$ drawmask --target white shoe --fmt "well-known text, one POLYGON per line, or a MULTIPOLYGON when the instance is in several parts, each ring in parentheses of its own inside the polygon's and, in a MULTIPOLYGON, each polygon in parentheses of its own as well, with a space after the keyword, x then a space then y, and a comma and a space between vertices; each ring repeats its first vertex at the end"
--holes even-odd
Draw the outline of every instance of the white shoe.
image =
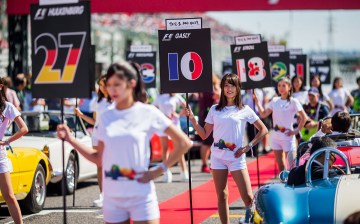
POLYGON ((187 172, 181 172, 180 175, 180 181, 183 182, 189 182, 189 173, 187 172))
POLYGON ((171 183, 172 181, 172 174, 170 170, 167 170, 164 174, 162 180, 162 182, 167 183, 171 183))
POLYGON ((99 199, 97 199, 93 201, 93 205, 96 207, 100 207, 100 209, 103 205, 103 197, 101 193, 99 196, 99 199))

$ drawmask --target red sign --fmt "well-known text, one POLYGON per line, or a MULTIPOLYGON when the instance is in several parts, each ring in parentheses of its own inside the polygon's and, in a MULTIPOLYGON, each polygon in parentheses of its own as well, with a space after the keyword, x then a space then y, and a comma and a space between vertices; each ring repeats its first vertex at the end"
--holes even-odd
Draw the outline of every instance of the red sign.
MULTIPOLYGON (((255 2, 251 0, 240 0, 236 1, 232 0, 199 0, 195 1, 189 0, 171 0, 173 1, 164 0, 91 0, 91 13, 117 13, 121 12, 128 13, 137 13, 146 12, 150 13, 165 12, 187 12, 196 11, 200 12, 211 11, 228 11, 251 10, 321 10, 344 9, 353 10, 360 9, 360 1, 356 0, 311 0, 258 0, 255 2)), ((34 4, 38 3, 38 0, 7 0, 7 14, 9 15, 30 14, 30 4, 34 4)))

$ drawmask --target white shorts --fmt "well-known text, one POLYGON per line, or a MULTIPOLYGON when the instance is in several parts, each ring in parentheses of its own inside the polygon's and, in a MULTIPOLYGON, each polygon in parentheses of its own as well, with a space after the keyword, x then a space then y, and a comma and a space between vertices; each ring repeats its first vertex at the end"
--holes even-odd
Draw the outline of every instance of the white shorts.
POLYGON ((157 197, 155 192, 150 195, 145 197, 127 198, 119 198, 109 197, 104 194, 103 209, 104 221, 110 223, 114 223, 123 222, 130 219, 134 221, 142 221, 160 219, 160 214, 159 207, 157 197))
POLYGON ((9 164, 10 162, 7 157, 6 151, 3 146, 2 148, 1 146, 0 151, 0 173, 6 173, 11 171, 11 167, 10 165, 12 164, 9 164))
POLYGON ((245 155, 243 155, 235 160, 227 160, 216 157, 212 155, 210 157, 211 169, 215 169, 224 170, 226 169, 230 171, 230 172, 240 170, 246 169, 247 167, 245 157, 245 155))
POLYGON ((296 151, 296 143, 294 135, 291 139, 287 140, 280 139, 278 136, 280 134, 276 133, 272 133, 270 143, 271 141, 270 146, 272 150, 282 150, 286 152, 292 151, 296 151))

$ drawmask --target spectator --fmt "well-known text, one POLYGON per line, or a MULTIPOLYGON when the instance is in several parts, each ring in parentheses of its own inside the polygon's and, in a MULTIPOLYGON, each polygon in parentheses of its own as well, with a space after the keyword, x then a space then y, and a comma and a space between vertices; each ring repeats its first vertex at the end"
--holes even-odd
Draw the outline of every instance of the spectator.
POLYGON ((292 85, 293 97, 299 101, 301 105, 303 105, 307 103, 308 101, 307 91, 305 90, 304 83, 302 77, 298 76, 294 76, 291 80, 292 85))
POLYGON ((20 102, 20 106, 21 110, 26 111, 28 111, 30 106, 30 99, 33 98, 26 95, 31 95, 31 93, 26 89, 27 85, 27 80, 24 74, 22 73, 20 73, 16 75, 14 82, 15 90, 17 94, 17 96, 20 102))
POLYGON ((13 87, 11 77, 7 76, 8 77, 4 77, 4 84, 6 96, 7 101, 13 104, 17 110, 21 110, 20 103, 20 102, 15 91, 11 88, 13 87))
POLYGON ((352 98, 353 96, 354 101, 352 109, 352 113, 360 113, 360 77, 357 77, 356 82, 358 86, 358 88, 352 91, 351 92, 352 98))
POLYGON ((312 135, 314 135, 317 131, 319 124, 319 120, 321 120, 328 116, 329 112, 329 108, 324 104, 320 102, 319 101, 320 94, 317 88, 313 87, 309 89, 308 94, 308 99, 309 103, 303 105, 304 110, 308 117, 308 119, 305 124, 304 128, 301 131, 302 140, 304 141, 308 141, 312 135))
POLYGON ((323 93, 321 80, 319 75, 312 75, 310 79, 310 87, 314 87, 318 89, 320 94, 319 101, 327 104, 330 110, 332 110, 334 107, 333 103, 329 97, 329 96, 323 93))
POLYGON ((340 77, 336 77, 333 82, 333 88, 331 92, 328 95, 332 101, 334 105, 334 108, 330 111, 331 116, 338 112, 338 111, 347 112, 347 108, 348 106, 352 106, 353 102, 354 101, 352 96, 348 90, 344 88, 343 87, 343 82, 341 78, 340 77))
MULTIPOLYGON (((305 170, 307 162, 302 165, 294 168, 290 171, 287 182, 287 185, 292 185, 296 186, 300 185, 305 184, 305 170)), ((325 161, 325 153, 323 153, 317 157, 313 163, 311 168, 311 174, 312 180, 321 179, 323 178, 323 174, 324 168, 323 168, 325 161)), ((336 144, 331 138, 324 136, 325 137, 320 137, 315 139, 312 143, 312 145, 310 151, 310 155, 311 155, 317 151, 317 150, 325 147, 329 147, 336 148, 336 144)), ((329 169, 331 168, 336 159, 335 155, 331 154, 329 160, 329 169)), ((329 170, 329 177, 337 176, 336 172, 329 170)))

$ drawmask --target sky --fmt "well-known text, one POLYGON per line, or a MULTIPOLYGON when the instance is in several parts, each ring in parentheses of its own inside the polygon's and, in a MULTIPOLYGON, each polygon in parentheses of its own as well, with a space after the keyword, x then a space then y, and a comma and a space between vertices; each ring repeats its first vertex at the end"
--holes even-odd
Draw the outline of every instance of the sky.
POLYGON ((208 14, 222 23, 229 25, 230 27, 240 29, 255 34, 261 34, 267 40, 273 38, 278 39, 286 39, 288 43, 288 48, 302 48, 305 53, 312 51, 322 52, 331 49, 343 51, 360 51, 360 10, 335 10, 329 11, 248 11, 226 12, 209 12, 208 14), (332 17, 332 35, 329 35, 329 25, 330 17, 332 17))

